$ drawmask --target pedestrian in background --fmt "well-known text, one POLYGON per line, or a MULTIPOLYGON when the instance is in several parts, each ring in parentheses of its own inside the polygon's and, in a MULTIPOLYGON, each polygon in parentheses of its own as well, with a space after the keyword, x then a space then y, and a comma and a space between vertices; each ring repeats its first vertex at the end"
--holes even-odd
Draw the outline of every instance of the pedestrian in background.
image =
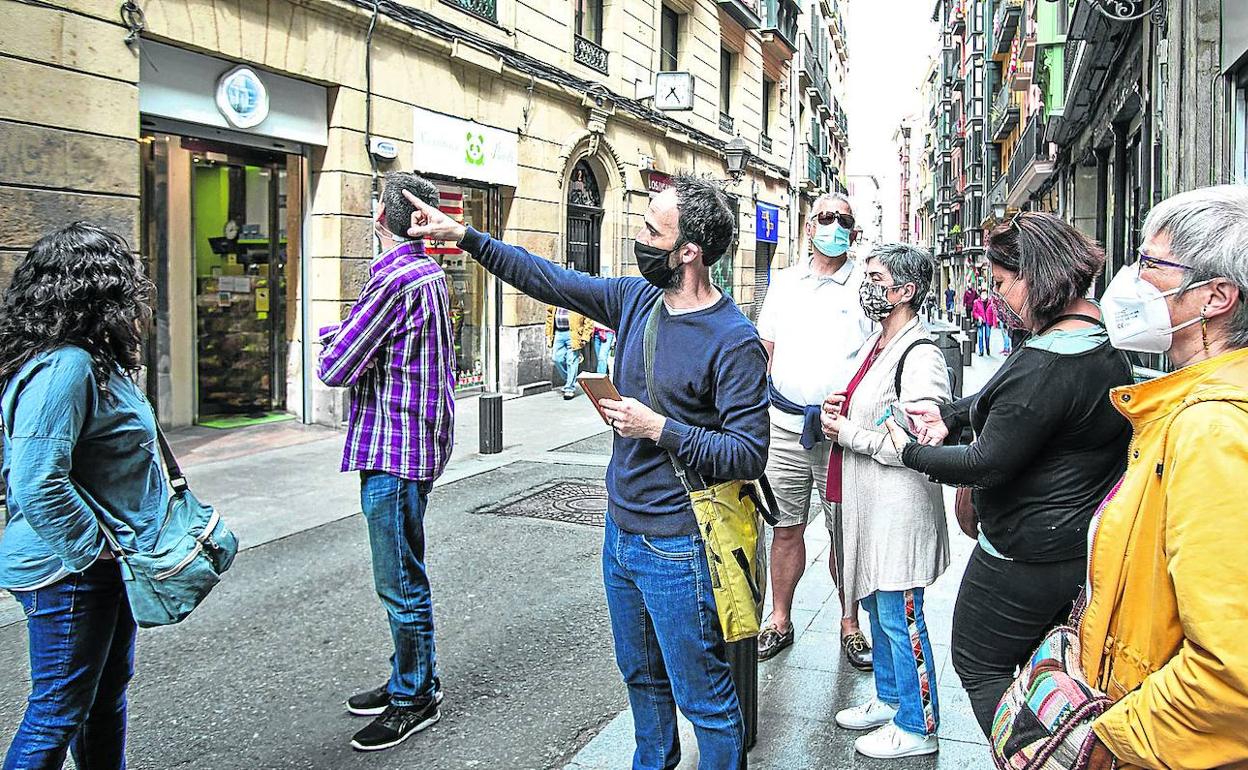
POLYGON ((573 399, 577 394, 577 379, 584 357, 583 350, 594 334, 594 321, 581 314, 559 307, 549 306, 547 310, 546 325, 546 336, 552 359, 559 377, 564 380, 561 393, 564 400, 573 399))
POLYGON ((980 356, 988 356, 991 351, 991 331, 996 326, 997 320, 994 304, 990 299, 987 289, 981 289, 979 297, 974 301, 972 316, 976 325, 977 351, 980 356))
POLYGON ((887 759, 930 754, 938 750, 939 703, 937 695, 937 673, 924 613, 924 590, 942 574, 949 564, 949 543, 941 487, 904 466, 884 424, 900 403, 948 403, 951 393, 945 359, 917 310, 928 296, 933 273, 931 256, 906 244, 884 244, 871 251, 859 291, 863 313, 883 327, 862 347, 856 372, 842 393, 830 396, 823 405, 822 424, 825 434, 839 446, 829 466, 828 495, 842 504, 841 535, 848 556, 841 569, 842 593, 867 609, 874 643, 874 698, 836 713, 837 725, 850 730, 874 730, 856 740, 854 749, 867 756, 887 759))
POLYGON ((1010 356, 979 393, 941 407, 920 404, 906 408, 916 421, 921 442, 905 446, 902 462, 942 483, 973 488, 973 510, 979 522, 963 524, 979 539, 963 576, 953 617, 952 659, 982 730, 987 736, 1000 698, 1023 663, 1052 626, 1066 618, 1086 578, 1088 524, 1096 508, 1121 474, 1131 429, 1107 398, 1108 389, 1132 383, 1132 370, 1126 356, 1112 347, 1097 306, 1084 298, 1105 259, 1102 249, 1077 230, 1051 213, 1024 212, 991 231, 987 249, 997 310, 1011 326, 1028 328, 1034 334, 1010 356), (969 426, 975 433, 970 446, 936 446, 969 426))
POLYGON ((1083 669, 1091 685, 1107 693, 1114 703, 1092 726, 1099 743, 1092 766, 1108 767, 1108 753, 1122 765, 1156 768, 1244 767, 1248 762, 1248 614, 1242 592, 1248 581, 1248 511, 1243 502, 1242 482, 1248 475, 1248 253, 1248 185, 1196 189, 1161 202, 1148 213, 1138 263, 1123 267, 1106 291, 1102 303, 1112 342, 1123 350, 1165 354, 1177 371, 1163 378, 1114 390, 1110 402, 1130 420, 1134 436, 1125 476, 1095 522, 1089 565, 1089 593, 1079 630, 1083 669))
POLYGON ((127 687, 133 673, 136 628, 118 564, 105 541, 101 526, 108 526, 123 549, 134 549, 156 536, 168 504, 168 484, 156 453, 157 427, 151 407, 134 379, 143 363, 141 344, 149 329, 151 285, 121 235, 81 221, 53 231, 39 239, 18 264, 0 309, 0 415, 3 425, 3 473, 7 496, 7 524, 0 540, 0 588, 10 590, 24 611, 28 636, 31 692, 3 764, 5 770, 60 770, 69 752, 77 767, 116 770, 126 767, 127 687))
POLYGON ((724 192, 708 180, 681 173, 672 187, 653 197, 633 247, 641 277, 601 278, 570 270, 460 224, 420 202, 408 232, 414 236, 455 242, 495 275, 538 300, 571 309, 619 331, 623 351, 614 381, 623 399, 600 402, 616 434, 607 474, 608 506, 602 567, 617 663, 628 687, 636 744, 632 767, 638 770, 674 768, 681 762, 676 707, 693 723, 701 770, 729 770, 745 766, 745 739, 742 713, 727 661, 706 554, 686 485, 702 488, 722 481, 756 479, 764 472, 768 446, 766 354, 753 325, 711 281, 710 268, 723 256, 733 239, 733 215, 724 192), (645 351, 646 329, 653 321, 654 350, 645 351), (647 357, 654 377, 647 378, 647 357))
MULTIPOLYGON (((812 506, 812 489, 818 489, 821 511, 832 540, 828 561, 829 570, 839 586, 839 565, 848 557, 837 537, 840 506, 828 499, 825 488, 832 442, 825 441, 819 424, 820 404, 851 377, 855 359, 876 325, 864 315, 857 297, 862 271, 849 254, 855 223, 850 202, 840 195, 825 194, 815 201, 805 229, 811 252, 806 262, 776 272, 758 319, 759 334, 769 355, 771 406, 769 410, 771 440, 767 471, 779 508, 770 551, 772 610, 758 637, 758 659, 767 660, 794 643, 795 632, 790 615, 795 590, 807 564, 804 536, 812 506)), ((840 643, 850 665, 860 670, 871 670, 871 649, 859 626, 856 598, 841 595, 840 643)))
POLYGON ((1011 330, 1006 322, 1005 318, 997 313, 996 324, 1001 331, 1002 343, 1002 356, 1009 356, 1012 352, 1011 330))
POLYGON ((455 359, 446 275, 436 261, 425 253, 424 242, 405 236, 414 208, 403 193, 411 193, 433 207, 439 203, 438 189, 429 181, 410 173, 396 172, 386 175, 381 207, 373 228, 382 245, 358 300, 342 323, 322 329, 318 376, 326 385, 350 388, 351 402, 341 471, 359 471, 363 513, 368 527, 375 587, 388 617, 394 647, 388 683, 349 698, 347 705, 351 714, 376 718, 353 736, 351 747, 363 751, 388 749, 438 721, 442 692, 437 670, 431 590, 427 569, 424 523, 431 486, 444 470, 453 446, 455 359))
POLYGON ((971 319, 973 318, 974 305, 977 297, 976 292, 972 285, 974 279, 968 275, 965 289, 962 296, 962 302, 964 313, 964 318, 971 319))
POLYGON ((956 298, 956 292, 952 285, 945 290, 945 307, 947 315, 952 316, 954 311, 954 306, 956 298))
POLYGON ((597 322, 593 322, 593 334, 592 338, 596 364, 596 373, 606 376, 609 372, 609 359, 613 354, 616 341, 615 331, 597 322))

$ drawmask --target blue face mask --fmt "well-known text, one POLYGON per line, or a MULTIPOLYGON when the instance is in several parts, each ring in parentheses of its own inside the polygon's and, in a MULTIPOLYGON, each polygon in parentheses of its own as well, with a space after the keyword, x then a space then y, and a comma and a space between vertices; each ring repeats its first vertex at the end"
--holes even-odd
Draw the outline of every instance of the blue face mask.
POLYGON ((838 223, 827 225, 818 225, 813 240, 813 245, 823 254, 830 257, 838 257, 844 255, 850 247, 850 232, 838 223))

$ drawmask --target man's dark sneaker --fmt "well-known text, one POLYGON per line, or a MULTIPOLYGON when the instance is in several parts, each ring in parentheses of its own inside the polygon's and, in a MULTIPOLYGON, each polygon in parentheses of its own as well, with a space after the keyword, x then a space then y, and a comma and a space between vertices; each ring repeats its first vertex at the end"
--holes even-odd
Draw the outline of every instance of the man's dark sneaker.
POLYGON ((847 659, 851 666, 860 671, 871 671, 873 667, 873 658, 871 648, 861 631, 856 631, 841 637, 841 642, 847 659))
MULTIPOLYGON (((348 711, 352 714, 358 716, 376 716, 382 714, 390 704, 390 696, 388 690, 388 684, 384 684, 377 688, 353 696, 347 700, 348 711)), ((436 691, 434 695, 436 703, 440 705, 443 700, 443 692, 435 680, 436 691)))
POLYGON ((786 648, 793 644, 795 634, 793 625, 790 623, 784 632, 769 624, 763 627, 757 638, 758 649, 757 654, 759 662, 770 659, 786 648))
POLYGON ((387 706, 383 713, 368 725, 354 735, 350 746, 359 751, 376 751, 388 749, 398 745, 414 734, 436 723, 440 718, 440 712, 436 699, 419 702, 410 707, 387 706))

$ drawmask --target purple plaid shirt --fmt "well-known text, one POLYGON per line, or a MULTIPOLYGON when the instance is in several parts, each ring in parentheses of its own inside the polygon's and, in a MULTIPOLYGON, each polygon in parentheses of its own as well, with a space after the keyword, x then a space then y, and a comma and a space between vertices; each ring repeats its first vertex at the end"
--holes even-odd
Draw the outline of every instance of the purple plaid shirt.
POLYGON ((349 316, 340 324, 322 328, 318 376, 326 385, 352 388, 347 437, 341 470, 379 470, 408 480, 433 481, 443 472, 452 450, 454 415, 455 360, 446 278, 439 264, 425 254, 423 241, 405 242, 382 255, 370 268, 370 276, 349 316))

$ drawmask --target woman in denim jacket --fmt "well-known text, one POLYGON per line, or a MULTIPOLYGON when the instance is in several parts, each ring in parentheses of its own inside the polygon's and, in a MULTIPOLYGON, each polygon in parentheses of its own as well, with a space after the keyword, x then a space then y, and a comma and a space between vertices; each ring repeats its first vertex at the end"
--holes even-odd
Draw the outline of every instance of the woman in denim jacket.
POLYGON ((3 422, 3 477, 7 488, 8 522, 0 542, 0 587, 13 592, 27 617, 32 693, 4 762, 3 770, 61 768, 68 751, 79 768, 124 768, 127 685, 132 675, 135 629, 118 565, 104 543, 101 526, 109 526, 123 548, 142 547, 155 530, 168 497, 156 450, 156 428, 151 408, 131 378, 141 365, 140 344, 151 314, 146 303, 151 287, 125 241, 118 235, 87 223, 75 223, 47 234, 32 247, 17 268, 0 307, 0 416, 3 422))

